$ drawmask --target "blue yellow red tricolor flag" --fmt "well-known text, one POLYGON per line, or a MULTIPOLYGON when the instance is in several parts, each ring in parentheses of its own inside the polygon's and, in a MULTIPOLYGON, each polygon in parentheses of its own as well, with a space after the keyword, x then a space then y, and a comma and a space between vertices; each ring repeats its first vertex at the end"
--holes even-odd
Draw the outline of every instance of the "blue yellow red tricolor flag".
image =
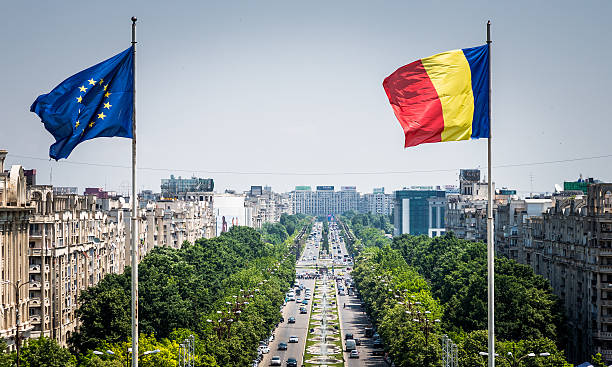
POLYGON ((489 44, 477 47, 449 51, 415 61, 398 69, 383 81, 383 85, 393 109, 405 133, 405 147, 414 146, 424 143, 429 143, 484 138, 489 138, 490 125, 489 104, 490 83, 489 76, 489 44))

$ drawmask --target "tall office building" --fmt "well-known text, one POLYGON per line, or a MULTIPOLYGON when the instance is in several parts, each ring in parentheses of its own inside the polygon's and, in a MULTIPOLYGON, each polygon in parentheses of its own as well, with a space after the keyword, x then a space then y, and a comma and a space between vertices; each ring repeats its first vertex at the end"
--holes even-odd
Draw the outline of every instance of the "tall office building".
POLYGON ((404 189, 395 191, 394 200, 394 235, 406 234, 435 236, 443 233, 445 226, 444 221, 446 201, 446 197, 445 191, 429 189, 404 189))

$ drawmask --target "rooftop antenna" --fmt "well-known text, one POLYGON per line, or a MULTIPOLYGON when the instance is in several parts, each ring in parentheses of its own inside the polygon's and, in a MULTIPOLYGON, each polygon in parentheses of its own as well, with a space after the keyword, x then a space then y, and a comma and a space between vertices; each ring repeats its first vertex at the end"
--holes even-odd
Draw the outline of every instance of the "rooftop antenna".
POLYGON ((530 171, 530 198, 533 198, 533 175, 530 171))

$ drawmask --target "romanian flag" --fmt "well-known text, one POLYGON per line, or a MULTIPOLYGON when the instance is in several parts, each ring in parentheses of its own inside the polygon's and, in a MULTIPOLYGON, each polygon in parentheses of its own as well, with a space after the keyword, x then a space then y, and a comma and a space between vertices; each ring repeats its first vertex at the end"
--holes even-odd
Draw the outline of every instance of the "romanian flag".
POLYGON ((489 108, 490 81, 489 76, 489 45, 445 52, 413 62, 398 69, 383 81, 383 85, 393 109, 405 133, 405 147, 428 143, 485 138, 489 138, 490 125, 489 108))

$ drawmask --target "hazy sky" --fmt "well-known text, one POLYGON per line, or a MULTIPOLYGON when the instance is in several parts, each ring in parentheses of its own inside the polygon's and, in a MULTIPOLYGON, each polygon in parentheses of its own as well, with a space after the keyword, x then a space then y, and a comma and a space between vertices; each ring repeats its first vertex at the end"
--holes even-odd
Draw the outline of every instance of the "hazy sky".
POLYGON ((95 139, 79 145, 67 160, 49 162, 47 157, 52 138, 29 107, 39 94, 47 93, 62 80, 129 47, 132 14, 138 17, 137 81, 138 165, 149 168, 138 171, 139 188, 159 190, 159 179, 171 175, 214 177, 217 191, 227 188, 242 190, 252 185, 271 185, 275 191, 289 191, 296 185, 355 185, 361 192, 383 186, 389 191, 405 186, 457 184, 458 168, 486 167, 486 140, 429 144, 403 149, 403 131, 394 116, 381 84, 384 78, 400 66, 435 53, 484 44, 486 20, 492 20, 492 84, 493 178, 497 185, 530 192, 532 179, 534 191, 551 191, 554 184, 584 175, 612 182, 611 157, 538 165, 521 164, 611 155, 609 118, 612 49, 611 1, 516 1, 493 4, 487 1, 214 1, 117 1, 94 2, 82 1, 3 2, 0 14, 0 147, 9 150, 8 163, 38 169, 38 184, 49 184, 51 167, 54 186, 102 187, 126 192, 130 184, 129 168, 75 164, 82 163, 130 167, 131 143, 127 138, 95 139))

